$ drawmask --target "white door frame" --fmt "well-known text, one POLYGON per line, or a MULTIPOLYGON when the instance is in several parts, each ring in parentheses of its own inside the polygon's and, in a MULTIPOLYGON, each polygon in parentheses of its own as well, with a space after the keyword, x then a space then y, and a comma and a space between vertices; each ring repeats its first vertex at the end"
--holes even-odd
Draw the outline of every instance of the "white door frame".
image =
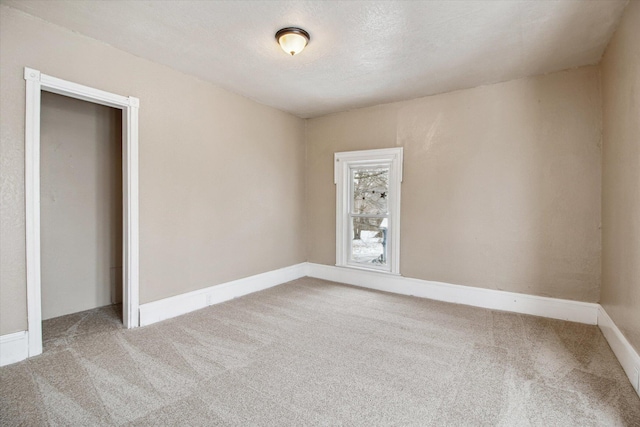
POLYGON ((26 245, 28 337, 29 358, 42 353, 41 269, 40 222, 40 134, 41 90, 123 110, 122 143, 123 169, 123 322, 126 329, 139 326, 139 250, 138 157, 138 120, 139 100, 134 97, 121 96, 46 75, 37 70, 25 67, 24 76, 26 83, 25 158, 26 245))

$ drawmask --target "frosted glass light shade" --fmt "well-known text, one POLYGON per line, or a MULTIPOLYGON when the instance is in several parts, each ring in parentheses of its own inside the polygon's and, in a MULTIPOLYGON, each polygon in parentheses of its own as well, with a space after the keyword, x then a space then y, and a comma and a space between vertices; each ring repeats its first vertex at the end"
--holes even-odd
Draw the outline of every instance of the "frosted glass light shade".
POLYGON ((276 33, 276 39, 284 51, 292 56, 301 52, 306 46, 310 38, 307 32, 299 28, 290 27, 288 28, 283 28, 276 33))

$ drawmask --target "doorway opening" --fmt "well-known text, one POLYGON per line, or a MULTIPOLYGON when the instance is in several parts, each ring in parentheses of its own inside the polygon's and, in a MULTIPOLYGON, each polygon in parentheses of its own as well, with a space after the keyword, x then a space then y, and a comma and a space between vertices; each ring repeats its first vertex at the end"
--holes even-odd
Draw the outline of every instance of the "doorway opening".
POLYGON ((122 200, 122 110, 43 91, 41 97, 40 169, 41 289, 43 332, 43 351, 65 341, 68 337, 122 327, 122 200))
MULTIPOLYGON (((43 74, 37 70, 25 68, 26 92, 25 148, 25 179, 28 337, 29 357, 42 353, 42 320, 88 304, 100 303, 108 297, 108 301, 118 299, 118 288, 122 289, 122 322, 126 328, 138 327, 139 321, 138 282, 139 261, 138 254, 138 114, 139 102, 137 98, 117 95, 43 74), (116 179, 113 175, 109 184, 112 188, 116 180, 122 189, 117 194, 120 202, 112 205, 113 210, 119 209, 120 220, 119 237, 109 241, 107 247, 93 248, 94 252, 109 252, 109 261, 100 266, 94 265, 93 269, 82 266, 72 271, 62 265, 64 257, 83 257, 78 248, 74 248, 74 242, 80 243, 87 233, 98 234, 97 230, 89 231, 90 227, 79 227, 74 221, 88 220, 80 213, 92 207, 83 205, 100 204, 95 195, 85 194, 86 204, 78 194, 57 194, 58 200, 46 199, 55 195, 49 187, 50 182, 42 184, 45 178, 75 174, 69 170, 41 170, 41 156, 60 156, 61 152, 51 153, 53 147, 42 147, 41 142, 42 100, 46 102, 63 103, 85 101, 90 102, 89 109, 105 106, 117 109, 121 138, 119 173, 116 179), (58 283, 65 274, 81 278, 94 273, 98 282, 108 281, 108 293, 103 288, 100 295, 91 297, 67 292, 68 301, 61 295, 55 295, 55 290, 42 288, 43 267, 46 271, 47 279, 58 283), (60 253, 52 254, 48 244, 55 240, 55 234, 69 234, 65 250, 60 253), (73 216, 55 224, 62 229, 43 231, 42 226, 67 215, 73 216), (45 306, 43 312, 43 297, 59 303, 45 306), (55 212, 52 217, 41 218, 41 212, 48 213, 55 212), (42 92, 48 92, 64 96, 55 98, 42 92), (76 209, 56 211, 59 207, 70 208, 76 209), (43 249, 49 258, 43 260, 43 249), (112 261, 119 256, 121 262, 112 261), (119 243, 120 253, 114 242, 119 243)), ((116 232, 108 228, 101 231, 103 235, 116 232)), ((73 160, 67 158, 67 169, 72 166, 73 160)), ((73 151, 73 155, 80 156, 81 151, 73 151)), ((48 111, 43 120, 50 120, 48 111)), ((59 152, 70 147, 58 147, 59 152)), ((64 159, 57 159, 58 163, 64 164, 64 159)), ((87 155, 85 146, 81 154, 87 155)))

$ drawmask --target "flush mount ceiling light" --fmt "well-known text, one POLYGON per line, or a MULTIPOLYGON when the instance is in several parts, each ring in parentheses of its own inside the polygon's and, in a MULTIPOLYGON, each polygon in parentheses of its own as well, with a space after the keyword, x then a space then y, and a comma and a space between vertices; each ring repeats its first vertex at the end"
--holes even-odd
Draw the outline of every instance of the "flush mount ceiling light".
POLYGON ((301 52, 306 46, 310 39, 309 34, 303 29, 295 27, 287 27, 276 32, 275 37, 283 50, 292 56, 301 52))

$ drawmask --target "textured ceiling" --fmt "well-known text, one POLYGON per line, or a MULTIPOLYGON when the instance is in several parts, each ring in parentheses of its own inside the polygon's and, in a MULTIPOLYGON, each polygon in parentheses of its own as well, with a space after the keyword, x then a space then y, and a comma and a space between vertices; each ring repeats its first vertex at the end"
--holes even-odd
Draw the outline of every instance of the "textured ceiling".
POLYGON ((628 0, 580 1, 389 1, 297 1, 293 2, 273 1, 54 1, 2 0, 5 4, 131 53, 198 77, 262 103, 306 118, 359 107, 412 98, 565 69, 598 62, 628 0), (285 26, 300 26, 311 34, 311 43, 301 54, 291 58, 281 51, 274 38, 275 31, 285 26))

